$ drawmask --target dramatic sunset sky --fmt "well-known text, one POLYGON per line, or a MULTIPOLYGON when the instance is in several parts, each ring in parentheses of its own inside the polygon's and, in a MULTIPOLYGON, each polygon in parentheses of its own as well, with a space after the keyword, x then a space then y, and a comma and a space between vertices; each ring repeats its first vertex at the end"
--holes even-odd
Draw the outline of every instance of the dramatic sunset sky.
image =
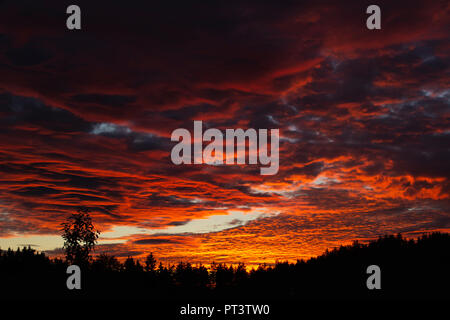
POLYGON ((245 262, 249 264, 313 257, 334 246, 399 232, 412 237, 428 231, 450 231, 450 7, 448 1, 214 1, 35 1, 0 1, 0 248, 28 245, 54 255, 61 252, 60 224, 80 206, 87 206, 101 235, 97 252, 106 252, 121 257, 142 257, 151 251, 162 262, 245 262), (193 120, 202 120, 205 128, 280 129, 280 169, 277 175, 261 176, 258 165, 173 165, 170 158, 172 130, 183 127, 193 132, 193 120), (69 31, 66 27, 66 7, 72 3, 81 6, 83 30, 69 31), (381 6, 382 30, 366 29, 366 7, 372 3, 381 6))

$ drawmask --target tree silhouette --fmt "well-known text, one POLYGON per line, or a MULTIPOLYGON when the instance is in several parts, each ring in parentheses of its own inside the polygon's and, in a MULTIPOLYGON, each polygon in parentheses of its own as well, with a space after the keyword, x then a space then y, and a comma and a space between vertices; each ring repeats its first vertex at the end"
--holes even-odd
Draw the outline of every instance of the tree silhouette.
POLYGON ((105 272, 103 273, 112 272, 117 272, 121 271, 122 267, 121 264, 117 258, 111 255, 105 254, 107 253, 103 253, 99 255, 98 255, 94 261, 92 263, 92 269, 96 271, 97 272, 105 272))
POLYGON ((146 257, 145 264, 145 271, 149 272, 153 272, 155 271, 157 262, 153 255, 153 253, 151 253, 146 257))
POLYGON ((94 248, 97 242, 100 232, 94 229, 91 218, 89 214, 89 210, 86 208, 81 208, 69 217, 67 222, 62 223, 63 229, 62 227, 63 232, 62 237, 64 240, 64 248, 66 255, 66 259, 69 264, 87 264, 90 260, 90 253, 94 248))

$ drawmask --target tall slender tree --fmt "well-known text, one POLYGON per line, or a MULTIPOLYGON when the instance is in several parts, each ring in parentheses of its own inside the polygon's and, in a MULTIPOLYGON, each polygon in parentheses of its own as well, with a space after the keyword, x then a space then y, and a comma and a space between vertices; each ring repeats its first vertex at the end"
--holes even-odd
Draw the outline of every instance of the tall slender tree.
POLYGON ((150 272, 155 272, 156 268, 157 261, 156 260, 153 255, 153 253, 149 253, 151 254, 147 255, 145 262, 145 271, 150 272))

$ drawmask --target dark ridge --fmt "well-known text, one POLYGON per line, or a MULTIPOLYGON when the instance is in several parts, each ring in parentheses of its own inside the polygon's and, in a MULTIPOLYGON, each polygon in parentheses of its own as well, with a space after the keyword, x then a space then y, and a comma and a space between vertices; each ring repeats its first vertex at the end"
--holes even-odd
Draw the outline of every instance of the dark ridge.
POLYGON ((67 263, 60 259, 53 259, 31 248, 0 250, 0 282, 4 299, 124 299, 173 300, 193 299, 205 301, 218 301, 232 297, 236 300, 255 301, 261 298, 265 301, 341 299, 375 300, 396 299, 449 299, 450 241, 450 233, 430 233, 422 236, 415 240, 404 239, 400 234, 381 237, 367 244, 361 244, 356 241, 351 245, 339 247, 306 261, 301 260, 294 263, 278 262, 273 266, 260 265, 258 269, 246 270, 244 263, 234 266, 213 263, 210 269, 200 265, 194 266, 189 263, 181 262, 177 265, 164 265, 156 261, 151 254, 143 261, 138 261, 130 257, 122 263, 112 256, 102 254, 82 267, 82 290, 68 290, 66 286, 66 273, 67 263), (366 281, 369 276, 366 272, 367 267, 374 264, 381 268, 381 290, 367 290, 366 281))

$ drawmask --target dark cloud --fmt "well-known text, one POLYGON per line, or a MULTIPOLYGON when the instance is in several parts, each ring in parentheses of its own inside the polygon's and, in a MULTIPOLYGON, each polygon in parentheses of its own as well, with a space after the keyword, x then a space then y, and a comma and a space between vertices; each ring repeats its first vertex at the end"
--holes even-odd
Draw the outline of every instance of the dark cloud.
POLYGON ((50 59, 51 55, 47 52, 41 48, 37 47, 30 43, 28 43, 22 47, 12 48, 5 52, 5 56, 16 66, 34 66, 42 63, 50 59))
POLYGON ((141 239, 133 241, 134 244, 148 245, 152 245, 165 244, 177 243, 178 242, 170 239, 152 238, 147 238, 145 239, 141 239))
POLYGON ((3 125, 28 127, 49 130, 53 131, 55 133, 72 133, 70 132, 79 133, 84 132, 88 130, 89 126, 88 122, 66 110, 46 105, 39 100, 34 98, 13 95, 4 93, 1 100, 0 107, 5 117, 0 120, 3 125))
POLYGON ((173 221, 169 223, 168 224, 168 225, 173 226, 181 226, 186 224, 192 220, 185 220, 183 221, 173 221))
POLYGON ((16 190, 11 192, 22 196, 29 196, 33 197, 38 196, 46 196, 58 194, 60 193, 59 191, 52 188, 50 188, 42 186, 37 186, 39 187, 27 187, 16 190))
POLYGON ((110 107, 126 107, 126 105, 132 103, 136 101, 136 97, 132 96, 122 95, 117 95, 95 94, 82 94, 76 95, 72 97, 72 101, 76 103, 77 105, 82 104, 87 104, 102 105, 110 107))

